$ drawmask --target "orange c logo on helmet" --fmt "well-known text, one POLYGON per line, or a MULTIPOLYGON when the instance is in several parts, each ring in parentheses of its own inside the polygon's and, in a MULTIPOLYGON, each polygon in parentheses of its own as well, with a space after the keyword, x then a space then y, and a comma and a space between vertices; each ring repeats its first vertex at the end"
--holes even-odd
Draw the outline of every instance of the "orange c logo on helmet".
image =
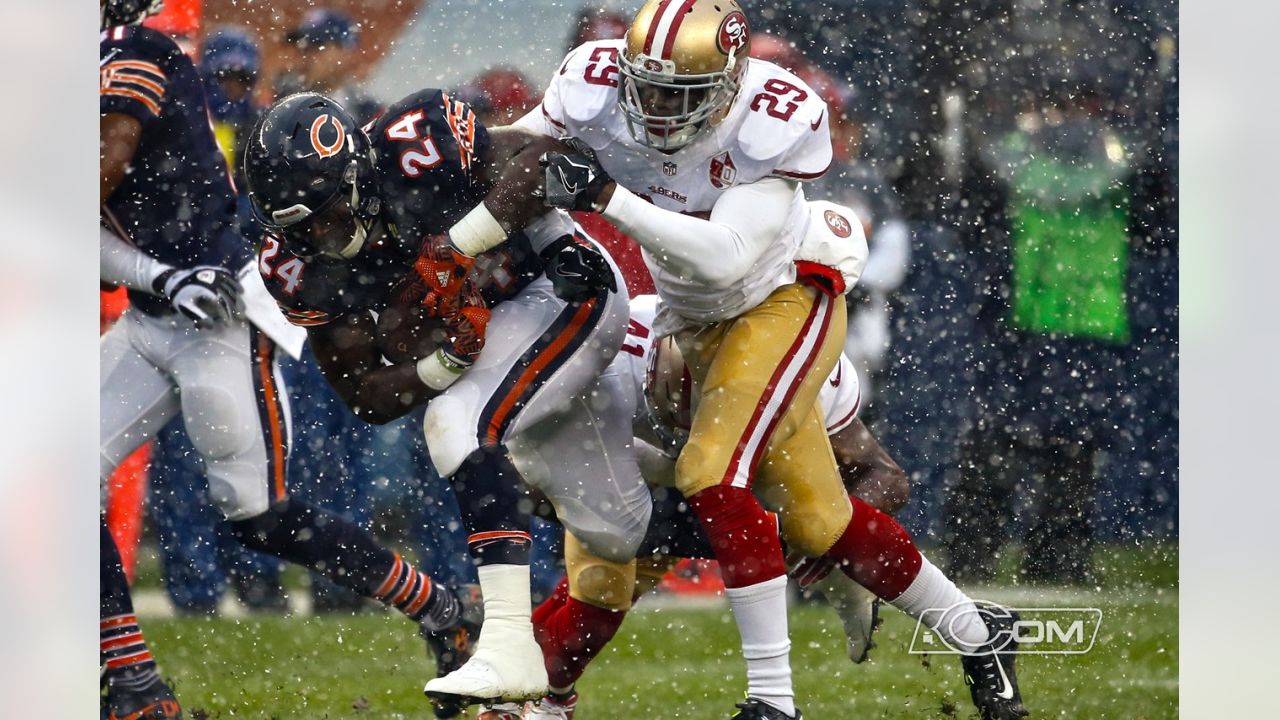
POLYGON ((346 139, 345 130, 337 118, 324 113, 315 119, 310 129, 310 139, 313 147, 321 158, 326 158, 336 154, 341 150, 346 139), (327 121, 331 121, 336 131, 336 137, 332 143, 325 143, 321 138, 321 133, 327 121))

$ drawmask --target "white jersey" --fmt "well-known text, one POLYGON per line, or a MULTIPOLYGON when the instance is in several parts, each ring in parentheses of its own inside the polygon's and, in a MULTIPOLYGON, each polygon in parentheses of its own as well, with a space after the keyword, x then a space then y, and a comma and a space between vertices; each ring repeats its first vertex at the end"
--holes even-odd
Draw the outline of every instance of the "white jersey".
MULTIPOLYGON (((620 376, 624 391, 634 398, 637 411, 637 427, 652 420, 647 407, 645 383, 659 335, 653 328, 659 299, 653 295, 641 295, 630 300, 630 318, 627 335, 613 366, 620 376)), ((834 435, 852 423, 861 409, 861 392, 859 378, 852 361, 843 354, 820 390, 818 399, 824 414, 825 425, 829 435, 834 435)), ((679 435, 672 428, 669 436, 679 435)), ((645 427, 642 437, 652 429, 645 427)))
MULTIPOLYGON (((625 45, 621 39, 586 43, 570 52, 547 89, 541 106, 516 124, 553 137, 577 137, 595 149, 603 167, 617 183, 661 208, 706 218, 725 190, 772 177, 805 180, 821 177, 832 161, 832 152, 826 106, 816 93, 791 73, 766 61, 751 59, 742 77, 741 88, 722 122, 670 155, 633 140, 618 103, 619 75, 617 60, 625 45)), ((734 317, 756 306, 777 287, 795 281, 794 259, 809 220, 802 191, 797 185, 784 230, 741 279, 724 288, 709 288, 707 284, 660 266, 647 249, 643 254, 664 305, 687 321, 706 323, 734 317)), ((659 322, 664 332, 674 329, 672 324, 659 322)))

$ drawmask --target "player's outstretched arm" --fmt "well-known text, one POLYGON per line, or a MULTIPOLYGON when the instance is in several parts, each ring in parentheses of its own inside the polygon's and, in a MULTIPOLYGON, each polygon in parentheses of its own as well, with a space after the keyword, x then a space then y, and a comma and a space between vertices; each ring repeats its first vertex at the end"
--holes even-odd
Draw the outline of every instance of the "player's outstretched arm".
POLYGON ((344 403, 361 419, 372 424, 384 424, 403 416, 437 395, 439 391, 427 386, 420 377, 416 361, 406 361, 387 366, 382 364, 381 354, 376 345, 376 329, 373 317, 354 313, 326 325, 308 328, 308 336, 322 373, 344 403))
MULTIPOLYGON (((542 199, 543 172, 539 164, 540 157, 549 152, 565 152, 566 148, 558 140, 514 126, 504 126, 490 129, 491 146, 481 166, 481 182, 492 186, 483 202, 449 230, 450 240, 454 247, 465 255, 473 257, 502 243, 510 233, 526 227, 549 212, 542 199)), ((533 238, 536 249, 540 251, 545 248, 533 238)))
POLYGON ((100 117, 100 205, 104 204, 123 179, 138 147, 142 133, 142 125, 137 119, 123 113, 104 113, 100 117))
POLYGON ((872 435, 861 419, 855 418, 849 425, 829 438, 847 490, 886 514, 892 515, 906 505, 910 496, 910 485, 904 471, 872 435))

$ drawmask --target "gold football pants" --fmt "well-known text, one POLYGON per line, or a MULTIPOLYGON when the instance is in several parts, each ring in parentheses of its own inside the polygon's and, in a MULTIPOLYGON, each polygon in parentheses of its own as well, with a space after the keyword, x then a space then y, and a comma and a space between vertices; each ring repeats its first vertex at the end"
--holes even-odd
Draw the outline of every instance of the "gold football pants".
POLYGON ((844 297, 829 297, 806 285, 795 283, 777 288, 760 305, 734 319, 677 333, 675 337, 701 395, 686 445, 676 464, 676 484, 686 497, 720 483, 752 488, 766 507, 779 512, 783 536, 790 548, 808 555, 820 555, 829 548, 846 528, 851 512, 817 402, 818 393, 842 352, 847 324, 844 297))

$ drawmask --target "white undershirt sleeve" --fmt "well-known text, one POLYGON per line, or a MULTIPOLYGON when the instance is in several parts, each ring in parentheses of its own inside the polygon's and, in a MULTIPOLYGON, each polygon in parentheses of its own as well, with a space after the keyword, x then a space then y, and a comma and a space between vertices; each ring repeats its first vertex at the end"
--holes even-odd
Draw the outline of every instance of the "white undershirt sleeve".
POLYGON ((110 284, 122 286, 154 294, 153 281, 170 266, 151 257, 144 252, 105 228, 101 228, 100 237, 100 281, 110 284))
POLYGON ((796 191, 796 182, 779 178, 766 178, 750 184, 732 188, 723 193, 706 220, 659 208, 618 185, 603 215, 641 245, 664 270, 716 288, 727 288, 745 276, 771 243, 776 242, 781 233, 796 191))

